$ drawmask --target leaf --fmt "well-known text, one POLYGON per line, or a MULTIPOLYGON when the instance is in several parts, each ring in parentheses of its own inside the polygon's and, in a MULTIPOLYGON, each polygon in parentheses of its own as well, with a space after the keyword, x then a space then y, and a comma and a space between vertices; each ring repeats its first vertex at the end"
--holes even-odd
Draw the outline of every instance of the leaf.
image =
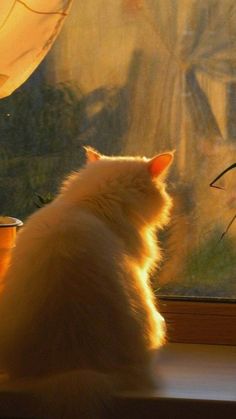
POLYGON ((225 174, 229 171, 233 169, 234 168, 236 168, 236 163, 234 163, 228 167, 223 171, 211 182, 209 186, 212 187, 220 189, 223 189, 220 187, 213 184, 218 180, 225 174))

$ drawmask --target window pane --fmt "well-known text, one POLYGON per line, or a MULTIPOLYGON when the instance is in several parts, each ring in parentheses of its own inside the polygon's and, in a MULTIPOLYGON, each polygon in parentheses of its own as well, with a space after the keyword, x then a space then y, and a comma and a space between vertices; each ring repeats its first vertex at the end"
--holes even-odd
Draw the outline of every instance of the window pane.
POLYGON ((165 256, 161 268, 153 278, 154 287, 159 294, 206 297, 236 298, 235 262, 236 258, 236 219, 221 240, 219 240, 236 213, 236 170, 231 169, 216 184, 224 189, 209 188, 209 184, 226 168, 236 162, 236 5, 234 0, 178 0, 88 0, 75 1, 72 11, 54 48, 28 82, 11 96, 0 101, 0 176, 1 188, 0 203, 1 213, 24 218, 35 210, 41 199, 34 194, 40 194, 46 201, 55 194, 61 180, 70 170, 77 169, 84 161, 81 145, 89 144, 108 154, 143 154, 149 156, 168 149, 176 149, 175 164, 171 172, 170 190, 176 202, 169 228, 160 234, 165 256))

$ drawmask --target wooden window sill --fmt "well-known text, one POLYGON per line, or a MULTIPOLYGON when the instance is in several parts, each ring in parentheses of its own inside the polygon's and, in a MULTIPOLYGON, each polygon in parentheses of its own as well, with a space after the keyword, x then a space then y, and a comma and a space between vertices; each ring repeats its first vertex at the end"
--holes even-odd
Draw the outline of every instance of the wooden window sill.
MULTIPOLYGON (((163 348, 158 355, 156 370, 158 388, 152 391, 148 390, 140 392, 126 392, 116 396, 116 416, 112 419, 189 419, 236 419, 236 346, 210 345, 190 344, 170 343, 163 348)), ((31 394, 16 394, 12 392, 0 392, 0 419, 7 418, 28 418, 41 419, 36 415, 37 407, 31 394), (29 409, 30 404, 32 406, 31 415, 29 409)))
POLYGON ((212 418, 217 419, 219 418, 236 419, 236 346, 201 345, 197 344, 177 344, 168 344, 160 353, 157 369, 157 378, 159 375, 159 387, 156 391, 136 392, 125 393, 117 397, 117 403, 122 419, 142 419, 146 418, 150 419, 154 418, 163 419, 173 418, 178 419, 212 418))

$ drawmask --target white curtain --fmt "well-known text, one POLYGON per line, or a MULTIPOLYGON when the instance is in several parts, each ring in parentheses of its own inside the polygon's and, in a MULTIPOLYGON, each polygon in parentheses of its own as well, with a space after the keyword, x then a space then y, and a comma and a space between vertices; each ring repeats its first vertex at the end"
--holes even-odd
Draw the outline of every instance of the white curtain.
POLYGON ((8 96, 27 79, 46 55, 60 31, 60 30, 72 4, 72 0, 7 0, 0 0, 0 98, 8 96))
POLYGON ((231 82, 236 82, 236 0, 144 0, 141 12, 142 22, 145 27, 145 33, 149 27, 150 35, 148 42, 144 43, 145 36, 139 37, 144 44, 143 52, 140 62, 140 71, 137 81, 138 89, 133 105, 133 117, 127 143, 127 152, 132 154, 139 138, 142 133, 141 152, 152 154, 156 149, 177 148, 178 153, 176 157, 179 173, 185 173, 188 167, 188 177, 195 177, 197 152, 192 154, 192 150, 198 150, 200 154, 203 147, 214 147, 218 144, 225 142, 224 134, 220 122, 226 112, 225 107, 224 93, 231 82), (217 106, 220 111, 217 116, 217 106))

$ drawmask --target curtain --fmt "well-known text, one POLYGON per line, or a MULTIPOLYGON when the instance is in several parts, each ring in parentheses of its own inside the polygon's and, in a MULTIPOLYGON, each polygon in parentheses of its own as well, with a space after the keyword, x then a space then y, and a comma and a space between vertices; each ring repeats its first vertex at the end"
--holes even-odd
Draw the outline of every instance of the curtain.
POLYGON ((8 96, 27 79, 43 59, 49 50, 58 35, 72 3, 72 0, 27 0, 23 1, 19 0, 0 0, 0 98, 8 96))
POLYGON ((178 173, 184 175, 188 170, 188 179, 196 177, 196 158, 199 163, 199 156, 191 150, 198 150, 200 155, 203 149, 214 147, 224 142, 225 136, 216 111, 217 105, 221 112, 221 119, 226 111, 224 95, 228 85, 236 80, 236 4, 234 0, 144 0, 140 12, 145 32, 150 31, 149 41, 145 41, 145 36, 141 34, 138 45, 142 47, 139 63, 139 74, 136 83, 139 88, 134 99, 131 128, 127 136, 126 151, 132 154, 137 146, 137 139, 142 135, 139 149, 141 153, 153 153, 158 149, 177 148, 176 160, 178 164, 178 173))

